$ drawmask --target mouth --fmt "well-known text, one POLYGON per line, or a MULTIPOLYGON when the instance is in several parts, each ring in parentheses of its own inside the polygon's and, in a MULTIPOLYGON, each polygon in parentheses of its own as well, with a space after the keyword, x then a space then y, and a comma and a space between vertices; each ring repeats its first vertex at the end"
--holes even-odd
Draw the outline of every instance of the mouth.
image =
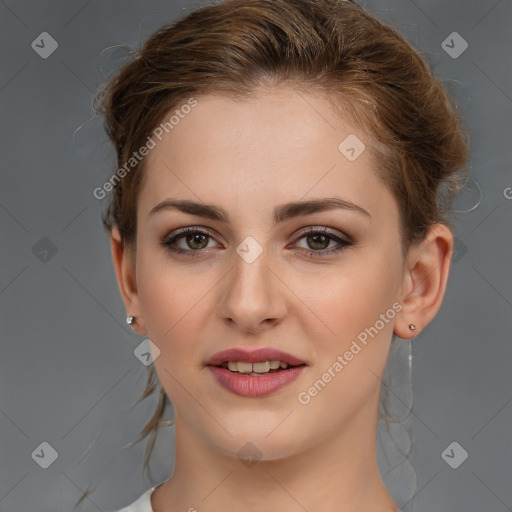
POLYGON ((240 396, 256 398, 266 396, 275 392, 295 380, 308 364, 297 357, 275 349, 263 348, 252 351, 248 351, 244 349, 230 349, 216 354, 207 361, 206 365, 213 375, 217 383, 223 388, 240 396))
POLYGON ((224 361, 223 363, 214 366, 225 369, 232 373, 242 374, 243 375, 256 376, 256 377, 273 373, 278 373, 286 370, 289 368, 294 368, 300 366, 305 366, 305 363, 293 365, 279 360, 269 360, 258 362, 228 361, 224 361))
POLYGON ((207 360, 205 364, 208 366, 219 366, 223 365, 231 371, 237 371, 245 373, 253 372, 258 373, 261 371, 265 373, 271 370, 278 370, 286 365, 290 366, 307 365, 305 361, 294 355, 272 348, 261 348, 253 350, 248 350, 244 348, 232 348, 216 353, 207 360), (231 369, 227 366, 231 364, 231 369), (249 368, 250 363, 253 367, 249 368))

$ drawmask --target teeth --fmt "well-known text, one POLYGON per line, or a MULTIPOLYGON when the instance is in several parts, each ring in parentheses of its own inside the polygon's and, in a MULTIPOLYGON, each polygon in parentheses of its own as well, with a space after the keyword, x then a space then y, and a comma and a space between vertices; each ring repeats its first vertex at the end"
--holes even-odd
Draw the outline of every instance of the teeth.
POLYGON ((267 373, 270 369, 270 361, 266 361, 264 362, 252 363, 252 368, 253 372, 258 373, 267 373))
POLYGON ((232 361, 228 362, 228 369, 231 371, 238 371, 238 363, 236 362, 230 362, 232 361))
POLYGON ((289 364, 277 360, 267 361, 252 363, 229 361, 221 366, 233 372, 237 372, 247 374, 252 374, 254 373, 259 374, 268 373, 271 369, 276 370, 280 368, 285 369, 289 367, 289 364))
POLYGON ((252 363, 237 362, 237 371, 243 373, 248 373, 252 372, 252 367, 253 367, 252 363))

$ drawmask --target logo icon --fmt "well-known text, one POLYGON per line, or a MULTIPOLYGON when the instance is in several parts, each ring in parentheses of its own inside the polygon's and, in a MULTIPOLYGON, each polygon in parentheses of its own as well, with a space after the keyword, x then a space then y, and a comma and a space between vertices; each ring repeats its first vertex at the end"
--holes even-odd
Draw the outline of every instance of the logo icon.
POLYGON ((42 442, 31 454, 32 459, 42 468, 45 469, 49 467, 58 457, 57 451, 47 442, 42 442))
POLYGON ((245 465, 249 468, 253 466, 260 460, 262 456, 262 452, 251 442, 247 442, 237 453, 237 458, 245 465))
POLYGON ((160 349, 149 339, 145 339, 135 348, 133 352, 136 358, 140 361, 146 366, 148 366, 154 362, 158 358, 160 354, 160 349))
POLYGON ((41 262, 46 263, 57 253, 57 248, 50 239, 46 237, 42 237, 32 248, 32 252, 41 262))
POLYGON ((454 441, 442 452, 441 456, 449 466, 453 469, 457 469, 468 457, 468 453, 458 442, 454 441))
POLYGON ((338 149, 349 161, 355 161, 364 151, 366 147, 362 141, 354 134, 350 134, 339 144, 338 149))
POLYGON ((456 59, 465 52, 468 47, 468 43, 460 34, 456 32, 452 32, 441 44, 443 49, 451 58, 456 59))
POLYGON ((236 251, 247 263, 251 263, 256 260, 263 251, 263 249, 261 246, 253 237, 249 236, 244 239, 239 245, 236 249, 236 251))
POLYGON ((31 44, 32 49, 38 53, 42 59, 47 59, 58 47, 58 43, 50 34, 46 32, 42 32, 31 44))

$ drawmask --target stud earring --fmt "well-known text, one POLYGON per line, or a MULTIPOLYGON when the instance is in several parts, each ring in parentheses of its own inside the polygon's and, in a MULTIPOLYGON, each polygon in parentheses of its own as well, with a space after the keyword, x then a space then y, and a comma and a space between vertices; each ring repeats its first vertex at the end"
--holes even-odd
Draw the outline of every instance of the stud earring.
POLYGON ((135 322, 135 316, 129 315, 131 316, 127 316, 126 321, 128 325, 133 325, 135 322))
POLYGON ((413 324, 409 324, 409 329, 413 332, 417 331, 416 330, 416 326, 413 324))

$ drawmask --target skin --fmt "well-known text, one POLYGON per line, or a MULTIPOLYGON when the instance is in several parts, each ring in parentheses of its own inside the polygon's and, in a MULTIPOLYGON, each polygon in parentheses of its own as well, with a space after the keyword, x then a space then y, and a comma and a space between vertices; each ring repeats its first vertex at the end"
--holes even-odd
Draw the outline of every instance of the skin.
POLYGON ((369 148, 372 140, 335 114, 328 101, 317 95, 299 93, 287 85, 258 90, 258 95, 243 101, 212 95, 197 97, 198 105, 147 155, 145 180, 138 196, 136 263, 114 227, 111 239, 114 266, 127 314, 136 316, 135 332, 150 338, 161 352, 154 362, 160 380, 174 406, 176 427, 175 467, 173 475, 151 495, 154 512, 186 510, 217 512, 236 509, 251 512, 277 510, 317 512, 395 511, 397 507, 382 482, 376 460, 376 434, 380 387, 393 333, 404 340, 418 334, 433 318, 442 304, 454 245, 451 231, 441 223, 431 227, 424 240, 411 248, 405 261, 401 256, 398 208, 395 198, 374 172, 368 149, 351 162, 337 148, 349 134, 355 134, 369 148), (305 360, 308 365, 296 381, 265 398, 240 397, 219 386, 204 363, 215 352, 233 347, 275 347, 305 360), (298 402, 298 393, 306 391, 349 347, 358 334, 375 323, 396 301, 403 307, 306 406, 298 402), (271 212, 278 203, 338 196, 367 210, 371 218, 355 211, 332 209, 274 223, 271 212), (155 205, 169 197, 215 204, 229 214, 228 224, 169 209, 148 215, 155 205), (181 249, 203 251, 196 258, 173 254, 159 243, 171 232, 190 225, 214 234, 203 242, 182 238, 176 242, 181 249), (351 237, 354 244, 335 254, 325 254, 338 243, 297 236, 305 228, 328 228, 330 233, 351 237), (261 256, 248 264, 235 250, 250 235, 263 249, 261 256), (248 441, 259 449, 259 460, 248 468, 236 455, 248 441), (303 255, 307 250, 326 253, 313 259, 303 255), (417 325, 416 334, 409 330, 410 323, 417 325))

